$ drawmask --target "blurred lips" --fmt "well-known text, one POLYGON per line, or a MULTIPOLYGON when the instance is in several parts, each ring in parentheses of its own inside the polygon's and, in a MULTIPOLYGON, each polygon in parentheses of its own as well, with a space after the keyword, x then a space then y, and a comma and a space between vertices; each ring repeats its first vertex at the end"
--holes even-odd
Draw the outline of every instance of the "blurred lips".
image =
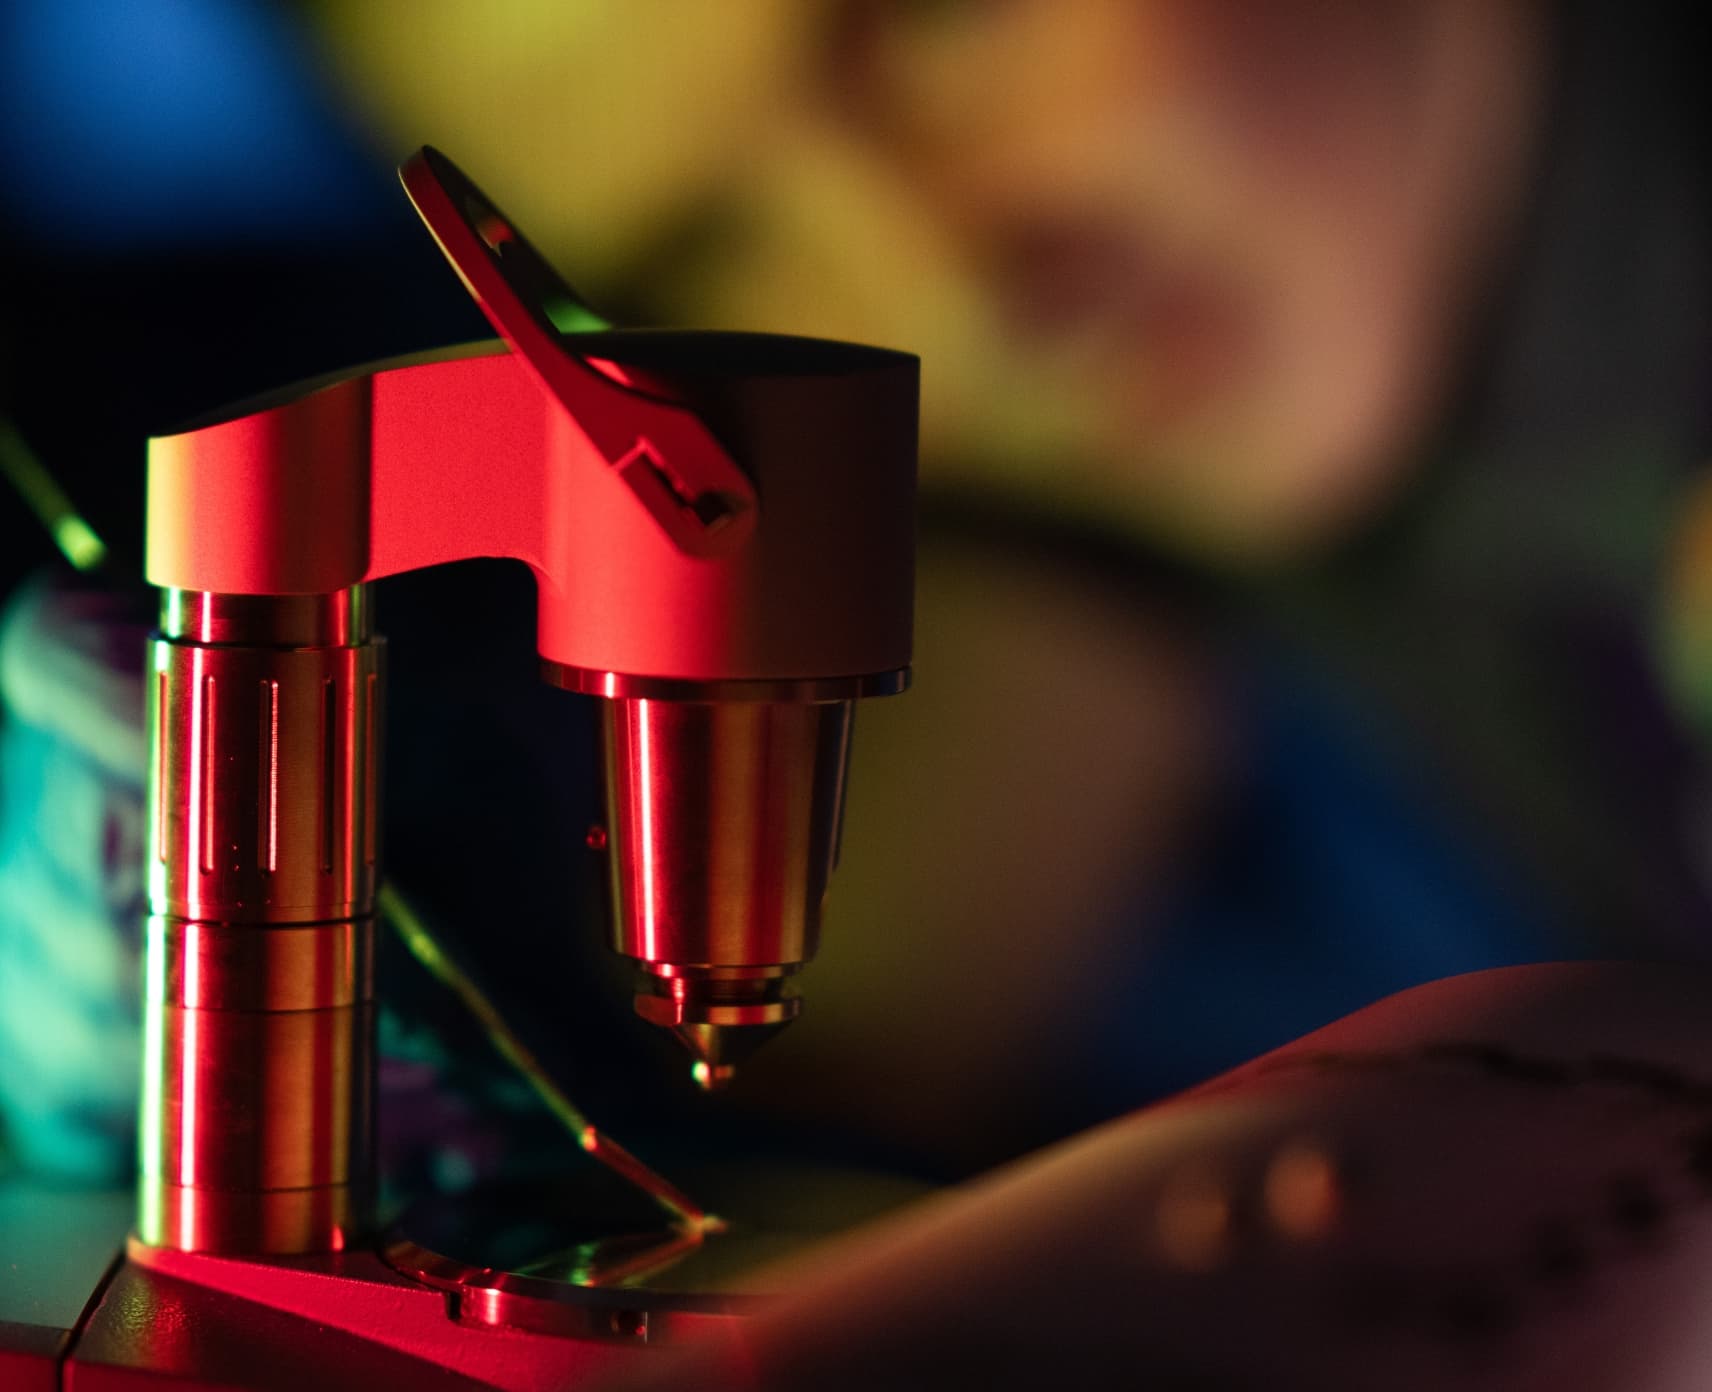
POLYGON ((996 266, 995 286, 1008 328, 1026 343, 1048 351, 1065 352, 1085 361, 1097 388, 1117 395, 1114 414, 1131 429, 1166 428, 1211 405, 1233 386, 1249 352, 1251 323, 1233 286, 1185 259, 1165 259, 1131 228, 1092 223, 1035 224, 1008 238, 996 266))

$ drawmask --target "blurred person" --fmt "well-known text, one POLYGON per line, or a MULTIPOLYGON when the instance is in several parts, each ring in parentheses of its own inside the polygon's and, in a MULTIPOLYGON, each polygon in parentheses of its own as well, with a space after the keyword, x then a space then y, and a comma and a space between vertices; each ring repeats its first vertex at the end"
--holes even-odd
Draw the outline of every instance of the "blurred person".
MULTIPOLYGON (((1393 989, 1463 969, 1552 956, 1701 953, 1706 900, 1693 833, 1701 766, 1657 673, 1669 569, 1704 449, 1697 102, 1680 33, 1666 17, 1503 0, 1171 4, 1144 0, 839 0, 800 9, 756 2, 724 15, 718 62, 691 63, 698 40, 644 8, 410 6, 411 45, 386 40, 405 12, 378 5, 317 12, 353 94, 406 144, 430 132, 453 150, 507 147, 525 192, 469 163, 527 226, 550 193, 573 276, 601 218, 638 209, 593 273, 711 322, 871 338, 924 352, 928 460, 917 690, 863 710, 844 859, 808 1013, 728 1103, 883 1137, 960 1174, 1195 1080, 1393 989), (919 279, 915 259, 959 250, 988 283, 973 299, 919 279), (857 191, 901 187, 910 197, 863 220, 857 191), (711 113, 685 121, 673 95, 711 113), (742 215, 708 215, 728 193, 742 215)), ((394 864, 422 866, 455 921, 457 870, 436 850, 470 814, 398 745, 414 794, 394 801, 394 864)), ((548 1021, 559 1001, 521 1004, 548 1021)))
MULTIPOLYGON (((833 76, 847 97, 846 109, 959 242, 1031 360, 1078 393, 1082 458, 1101 465, 1100 495, 1147 530, 1194 552, 1255 567, 1346 534, 1391 500, 1413 447, 1456 385, 1477 314, 1513 256, 1546 125, 1552 13, 1533 0, 1305 0, 1174 3, 1170 0, 943 0, 940 4, 857 0, 845 7, 833 76)), ((1077 487, 1054 460, 1052 487, 1077 487)))
MULTIPOLYGON (((936 700, 932 629, 895 763, 874 754, 879 711, 864 725, 867 785, 890 816, 854 819, 853 865, 881 826, 897 828, 859 888, 841 886, 840 914, 884 875, 882 919, 932 903, 929 959, 971 987, 968 965, 1001 952, 1056 963, 1072 939, 1081 974, 1043 974, 1003 998, 1023 1010, 964 1050, 921 1036, 878 1046, 898 1066, 911 1049, 935 1054, 960 1107, 1017 1097, 1010 1062, 1081 1033, 1082 1076, 1133 1100, 1172 1089, 1411 980, 1540 956, 1705 957, 1710 946, 1705 763, 1693 726, 1704 713, 1704 469, 1709 443, 1705 105, 1691 27, 1673 11, 1523 0, 1195 0, 855 0, 836 8, 824 76, 842 121, 896 171, 981 277, 1040 396, 1075 401, 1063 447, 992 481, 1038 516, 1069 518, 1176 553, 1210 591, 1198 640, 1175 650, 1201 674, 1163 719, 1146 685, 1093 665, 1061 671, 1060 703, 1042 700, 1035 748, 1075 746, 1057 769, 1066 803, 1090 762, 1121 783, 1115 764, 1147 741, 1201 745, 1196 778, 1110 797, 1099 780, 1083 817, 1033 819, 1029 794, 984 772, 973 742, 1006 767, 1004 684, 1038 639, 956 666, 964 703, 936 700), (1152 883, 1130 882, 1129 936, 1084 917, 1093 895, 1031 896, 1067 844, 1132 829, 1152 883), (910 798, 945 785, 965 834, 1009 817, 1041 830, 1040 851, 1019 857, 1002 836, 951 868, 943 836, 912 852, 910 798), (999 924, 944 909, 945 881, 1002 884, 1042 917, 999 924), (1174 811, 1193 854, 1172 873, 1146 829, 1174 811)), ((978 633, 995 593, 972 580, 938 623, 978 633)), ((910 945, 888 945, 863 984, 909 977, 910 945)), ((801 1053, 763 1066, 802 1069, 794 1103, 813 1106, 810 1064, 801 1053)), ((1099 612, 1066 600, 1041 631, 1099 612)))
POLYGON ((476 118, 506 74, 527 69, 529 114, 559 164, 532 185, 569 258, 600 264, 598 228, 633 204, 686 235, 629 239, 635 282, 675 317, 899 343, 924 354, 924 541, 918 683, 906 701, 864 709, 845 854, 811 1006, 789 1043, 756 1059, 747 1099, 872 1127, 975 1165, 1108 1109, 1170 1091, 1388 991, 1463 969, 1556 956, 1706 952, 1700 755, 1692 737, 1695 492, 1707 436, 1703 107, 1690 25, 1668 10, 1522 0, 840 0, 786 9, 757 0, 731 8, 718 49, 730 77, 697 120, 673 101, 687 52, 641 7, 511 11, 505 43, 480 44, 482 25, 435 5, 409 51, 385 42, 387 7, 327 14, 340 68, 382 125, 398 132, 450 113, 458 139, 506 145, 511 131, 476 118))
MULTIPOLYGON (((1712 520, 1700 483, 1708 439, 1704 114, 1688 27, 1666 11, 1524 0, 851 0, 828 5, 816 86, 847 134, 878 155, 934 219, 916 233, 962 247, 1004 311, 1016 396, 991 403, 995 421, 1050 400, 1062 448, 938 454, 928 465, 918 690, 863 709, 843 866, 805 1020, 756 1061, 727 1105, 843 1126, 963 1173, 1190 1083, 1400 986, 1500 962, 1622 954, 1678 961, 1707 955, 1703 717, 1712 520)), ((1422 1130, 1409 1159, 1441 1188, 1369 1186, 1409 1217, 1403 1228, 1356 1225, 1386 1260, 1500 1258, 1538 1200, 1602 1232, 1606 1152, 1536 1123, 1557 1105, 1615 1149, 1681 1145, 1610 1125, 1602 1089, 1542 1090, 1536 1075, 1609 1049, 1622 1087, 1643 1092, 1700 1067, 1697 975, 1541 994, 1502 974, 1467 979, 1378 1009, 1352 1028, 1381 1059, 1419 1046, 1404 1083, 1367 1069, 1353 1119, 1296 1103, 1225 1147, 1247 1164, 1301 1127, 1364 1147, 1422 1130), (1438 1088, 1440 1069, 1493 1073, 1471 1106, 1438 1088), (1501 1218, 1484 1217, 1496 1155, 1515 1167, 1501 1218), (1480 1232, 1441 1251, 1447 1213, 1480 1232)), ((1047 1156, 1033 1187, 975 1189, 963 1264, 882 1250, 881 1348, 960 1350, 968 1327, 945 1293, 974 1294, 1002 1335, 1025 1327, 1062 1346, 1064 1323, 1019 1318, 1016 1277, 1068 1294, 1079 1330, 1089 1276, 1065 1252, 1107 1251, 1116 1218, 1138 1214, 1075 1169, 1078 1158, 1134 1137, 1112 1168, 1139 1190, 1151 1165, 1201 1175, 1222 1144, 1177 1107, 1047 1156)), ((804 274, 764 244, 684 267, 676 292, 741 303, 748 273, 804 274)), ((1232 1305, 1194 1271, 1181 1328, 1227 1348, 1232 1305)), ((448 830, 466 816, 417 764, 414 815, 448 830)), ((1117 1310, 1103 1332, 1159 1328, 1135 1317, 1132 1265, 1099 1284, 1117 1310)), ((831 332, 831 320, 774 299, 766 326, 831 332)), ((1267 1266, 1264 1300, 1311 1288, 1267 1266)), ((514 43, 549 74, 563 55, 514 43)))

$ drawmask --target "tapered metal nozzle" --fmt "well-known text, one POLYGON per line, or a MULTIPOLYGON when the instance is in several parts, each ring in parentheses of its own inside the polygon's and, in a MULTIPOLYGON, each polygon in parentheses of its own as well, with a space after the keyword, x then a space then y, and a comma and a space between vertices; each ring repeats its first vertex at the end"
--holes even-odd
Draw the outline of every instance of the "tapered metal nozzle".
POLYGON ((693 1055, 692 1078, 705 1092, 721 1091, 730 1084, 737 1070, 758 1048, 784 1029, 800 1011, 801 999, 783 994, 785 979, 779 976, 733 980, 686 977, 648 977, 633 1001, 636 1013, 671 1032, 693 1055))
POLYGON ((785 1028, 789 1018, 770 1024, 741 1025, 703 1023, 678 1025, 671 1030, 693 1055, 692 1078, 706 1092, 721 1091, 731 1083, 739 1066, 747 1061, 759 1047, 785 1028))
POLYGON ((589 844, 610 857, 614 947, 640 967, 636 1013, 676 1035, 693 1056, 697 1084, 710 1090, 729 1084, 734 1070, 796 1015, 801 1005, 784 987, 814 955, 829 876, 835 863, 850 740, 850 700, 764 700, 714 686, 689 699, 619 698, 605 702, 607 814, 602 831, 589 844))

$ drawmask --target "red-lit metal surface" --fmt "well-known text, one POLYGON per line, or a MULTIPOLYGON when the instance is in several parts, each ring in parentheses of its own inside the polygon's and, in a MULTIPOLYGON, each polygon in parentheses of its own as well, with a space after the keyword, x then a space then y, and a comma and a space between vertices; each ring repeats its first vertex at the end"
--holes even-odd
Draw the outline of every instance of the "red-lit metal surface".
POLYGON ((835 861, 850 742, 851 704, 622 701, 606 702, 607 799, 617 915, 614 944, 621 953, 666 970, 712 967, 769 969, 810 959, 817 946, 821 905, 835 861))
POLYGON ((230 595, 328 593, 388 574, 480 555, 523 559, 538 575, 540 656, 567 669, 693 682, 860 679, 907 668, 911 633, 917 361, 907 355, 844 344, 753 334, 614 332, 569 336, 553 328, 550 300, 575 297, 489 201, 441 155, 425 149, 402 169, 405 185, 437 241, 514 352, 481 348, 378 365, 332 382, 309 383, 150 445, 148 579, 159 586, 230 595))
MULTIPOLYGON (((488 1388, 533 1392, 601 1385, 657 1356, 654 1346, 728 1337, 735 1317, 695 1308, 649 1309, 660 1300, 640 1292, 589 1290, 578 1305, 555 1304, 561 1327, 544 1332, 465 1308, 455 1292, 401 1275, 370 1251, 251 1261, 130 1244, 130 1256, 93 1311, 67 1369, 67 1388, 79 1392, 158 1387, 297 1389, 488 1388)), ((520 1311, 527 1299, 520 1295, 510 1303, 520 1311)), ((486 1288, 471 1289, 481 1305, 486 1288)))
MULTIPOLYGON (((293 388, 150 444, 147 576, 167 592, 149 680, 152 811, 139 1234, 162 1249, 280 1253, 345 1250, 366 1226, 373 1127, 372 917, 380 874, 378 787, 383 652, 368 634, 364 581, 477 555, 521 559, 539 580, 538 649, 549 671, 573 686, 592 673, 624 697, 609 733, 618 945, 647 969, 638 1013, 676 1031, 697 1055, 699 1082, 723 1084, 738 1058, 797 1012, 782 983, 814 952, 821 900, 836 851, 852 697, 902 689, 910 657, 917 362, 906 355, 841 344, 748 334, 559 333, 553 311, 575 296, 487 199, 441 156, 425 150, 401 172, 419 212, 512 351, 485 346, 399 361, 293 388)), ((586 1126, 583 1143, 624 1170, 624 1151, 586 1126)))
POLYGON ((59 1392, 59 1361, 67 1337, 66 1333, 33 1326, 15 1326, 0 1322, 0 1386, 11 1392, 59 1392))
POLYGON ((785 981, 816 953, 824 897, 836 861, 850 745, 852 703, 697 702, 612 700, 604 705, 608 836, 616 950, 639 963, 644 983, 635 1000, 638 1015, 674 1032, 696 1058, 695 1079, 706 1088, 722 1087, 742 1058, 796 1016, 800 1002, 784 993, 785 981))
MULTIPOLYGON (((511 557, 531 565, 539 584, 539 652, 549 661, 585 671, 695 681, 849 678, 895 673, 909 664, 913 585, 916 360, 877 350, 760 335, 614 332, 601 335, 604 354, 666 372, 719 428, 765 501, 764 516, 738 548, 712 559, 686 554, 582 437, 581 428, 515 355, 479 348, 471 356, 380 365, 361 376, 150 443, 148 578, 158 585, 233 595, 329 592, 368 579, 476 556, 511 557)), ((628 404, 630 395, 609 381, 599 389, 628 404)))
POLYGON ((671 400, 612 388, 627 385, 634 379, 608 357, 593 364, 571 349, 551 316, 557 304, 576 299, 574 293, 492 202, 453 164, 430 146, 405 161, 399 175, 421 218, 490 322, 560 405, 583 447, 624 483, 674 545, 687 555, 703 557, 731 554, 745 543, 755 526, 758 502, 754 482, 733 462, 697 415, 671 400))
POLYGON ((309 922, 349 917, 372 911, 378 853, 377 761, 382 645, 296 647, 215 645, 161 638, 153 644, 151 714, 157 737, 149 886, 154 910, 188 919, 309 922))
MULTIPOLYGON (((291 1279, 277 1277, 259 1263, 246 1263, 262 1288, 241 1294, 127 1261, 104 1292, 63 1371, 65 1392, 211 1392, 215 1389, 368 1392, 391 1388, 465 1392, 508 1384, 462 1368, 437 1335, 436 1322, 457 1333, 444 1314, 442 1297, 422 1286, 406 1292, 380 1283, 328 1280, 337 1308, 309 1300, 307 1309, 293 1308, 291 1279)), ((541 1376, 513 1387, 543 1388, 552 1385, 541 1376)))
POLYGON ((344 1248, 367 1223, 373 1124, 373 906, 377 869, 381 648, 368 639, 362 595, 345 591, 315 600, 231 599, 171 591, 153 652, 149 886, 152 913, 146 931, 138 1229, 148 1241, 190 1250, 293 1252, 344 1248))

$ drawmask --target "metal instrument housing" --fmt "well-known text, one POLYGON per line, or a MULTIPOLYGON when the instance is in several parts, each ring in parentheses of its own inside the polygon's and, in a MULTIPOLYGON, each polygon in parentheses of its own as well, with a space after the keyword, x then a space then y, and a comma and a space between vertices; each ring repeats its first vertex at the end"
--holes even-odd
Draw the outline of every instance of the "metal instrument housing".
POLYGON ((388 575, 477 556, 520 559, 538 579, 538 649, 549 681, 605 697, 614 947, 639 963, 638 1013, 685 1040, 704 1086, 722 1085, 740 1057, 797 1013, 784 985, 813 954, 838 841, 853 699, 901 690, 908 680, 912 607, 917 364, 909 355, 844 344, 758 334, 559 330, 578 298, 500 212, 444 156, 425 148, 400 170, 416 209, 504 341, 384 363, 285 389, 150 442, 146 576, 165 593, 150 690, 152 824, 139 1235, 158 1248, 276 1254, 344 1249, 367 1227, 374 1119, 373 917, 381 868, 380 770, 384 699, 384 645, 369 632, 367 585, 388 575))

